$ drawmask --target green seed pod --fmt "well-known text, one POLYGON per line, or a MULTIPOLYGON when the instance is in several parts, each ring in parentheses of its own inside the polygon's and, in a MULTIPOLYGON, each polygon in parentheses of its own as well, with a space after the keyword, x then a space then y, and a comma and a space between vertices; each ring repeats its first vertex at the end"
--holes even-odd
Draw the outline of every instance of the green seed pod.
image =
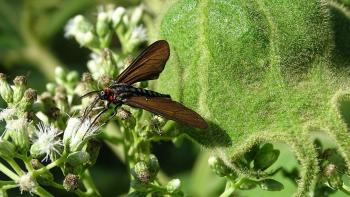
POLYGON ((12 103, 13 99, 13 91, 11 87, 8 83, 6 79, 6 75, 2 73, 0 73, 0 94, 3 99, 8 103, 12 103))
POLYGON ((26 88, 27 80, 25 76, 17 76, 13 81, 14 84, 13 89, 13 102, 15 103, 19 102, 22 98, 25 90, 26 88))
POLYGON ((78 189, 79 185, 79 176, 74 174, 68 174, 64 179, 63 184, 64 188, 68 191, 73 191, 77 189, 78 189))

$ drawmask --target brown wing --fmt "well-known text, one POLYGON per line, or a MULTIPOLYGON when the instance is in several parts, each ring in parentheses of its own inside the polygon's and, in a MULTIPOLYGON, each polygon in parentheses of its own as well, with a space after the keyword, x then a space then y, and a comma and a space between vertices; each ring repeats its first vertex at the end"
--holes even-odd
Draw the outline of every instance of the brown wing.
POLYGON ((158 79, 159 75, 163 70, 167 60, 168 60, 170 53, 169 44, 164 40, 160 40, 155 42, 143 51, 118 77, 116 81, 118 83, 123 83, 131 85, 136 82, 154 79, 158 79))
POLYGON ((133 96, 128 98, 123 102, 130 106, 144 109, 159 115, 161 115, 168 119, 174 120, 189 126, 198 128, 203 129, 207 128, 208 126, 204 119, 198 114, 192 110, 177 102, 173 101, 169 98, 161 97, 153 97, 137 96, 133 96))

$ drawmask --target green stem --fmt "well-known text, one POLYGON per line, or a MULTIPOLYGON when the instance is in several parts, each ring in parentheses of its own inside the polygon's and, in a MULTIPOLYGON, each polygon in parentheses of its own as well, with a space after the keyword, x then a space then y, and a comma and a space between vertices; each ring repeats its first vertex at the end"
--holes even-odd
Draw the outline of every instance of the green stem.
POLYGON ((350 187, 346 186, 344 183, 341 188, 339 189, 345 193, 345 194, 350 195, 350 187))
POLYGON ((4 186, 4 185, 17 184, 13 181, 2 181, 1 179, 0 183, 0 187, 4 186))
POLYGON ((239 188, 239 186, 247 179, 244 177, 240 178, 239 179, 237 182, 233 183, 231 179, 228 180, 226 184, 225 191, 219 196, 222 197, 228 197, 232 195, 237 188, 239 188))
POLYGON ((20 167, 16 162, 14 159, 10 158, 8 159, 6 159, 6 160, 15 171, 17 174, 21 176, 25 174, 24 173, 22 169, 20 167))
POLYGON ((67 153, 63 153, 61 157, 53 162, 44 167, 40 168, 40 169, 33 171, 33 177, 36 177, 41 174, 46 172, 55 167, 58 166, 66 160, 68 155, 67 153))
POLYGON ((94 183, 88 170, 85 170, 83 174, 82 175, 82 181, 87 191, 86 193, 90 195, 97 196, 101 196, 97 188, 94 183))
POLYGON ((19 176, 13 172, 0 162, 0 171, 2 172, 7 176, 13 180, 16 181, 19 179, 19 176))
POLYGON ((18 184, 7 184, 9 185, 5 185, 1 187, 1 190, 7 190, 19 187, 18 184))
POLYGON ((229 180, 226 184, 225 191, 219 196, 222 197, 228 197, 232 195, 235 190, 235 189, 232 185, 230 181, 229 180))
POLYGON ((53 195, 40 186, 37 186, 34 193, 42 197, 54 197, 53 195))

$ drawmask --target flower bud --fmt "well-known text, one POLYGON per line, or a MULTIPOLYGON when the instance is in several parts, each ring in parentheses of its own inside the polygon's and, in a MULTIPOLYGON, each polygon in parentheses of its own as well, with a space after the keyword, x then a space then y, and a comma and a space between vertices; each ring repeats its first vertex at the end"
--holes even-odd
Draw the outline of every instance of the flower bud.
POLYGON ((23 191, 27 191, 31 193, 35 191, 35 187, 37 186, 37 183, 30 173, 27 173, 19 177, 18 182, 20 189, 21 193, 23 193, 23 191))
POLYGON ((99 80, 101 84, 101 85, 105 87, 109 85, 112 80, 110 76, 108 75, 104 75, 106 74, 102 75, 99 79, 99 80))
POLYGON ((6 75, 2 73, 0 73, 0 94, 4 101, 6 101, 8 103, 12 103, 13 99, 13 91, 9 84, 8 83, 6 79, 6 75))
POLYGON ((329 186, 336 190, 342 187, 343 183, 341 176, 338 172, 337 170, 337 166, 331 163, 332 164, 329 164, 324 168, 323 173, 324 176, 327 177, 328 182, 329 186))
POLYGON ((152 154, 149 155, 148 163, 149 169, 151 174, 155 176, 156 176, 159 171, 160 168, 158 160, 156 156, 152 154))
POLYGON ((30 162, 34 170, 37 170, 45 166, 37 159, 32 159, 30 162))
POLYGON ((25 76, 17 76, 13 81, 14 85, 13 90, 13 102, 15 103, 19 102, 22 98, 25 90, 26 88, 27 81, 25 76))
POLYGON ((88 142, 86 150, 89 155, 90 155, 89 164, 91 166, 93 166, 95 164, 98 157, 101 146, 101 143, 98 141, 93 139, 88 142))
POLYGON ((131 18, 130 23, 134 25, 137 25, 139 22, 142 16, 143 12, 143 6, 139 6, 137 7, 136 7, 131 16, 131 18))
POLYGON ((169 181, 167 185, 166 186, 167 191, 170 193, 174 193, 175 191, 179 190, 181 185, 181 181, 178 179, 174 179, 170 181, 169 181))
POLYGON ((124 15, 126 11, 124 7, 118 7, 113 11, 112 18, 113 28, 116 28, 119 24, 121 22, 122 18, 124 15))
POLYGON ((151 173, 148 166, 146 162, 142 161, 141 161, 137 163, 136 164, 134 167, 133 175, 139 182, 143 184, 147 184, 152 181, 155 177, 152 177, 151 173))
POLYGON ((24 92, 24 95, 20 103, 19 108, 24 111, 27 111, 31 106, 37 99, 37 92, 33 89, 30 88, 28 89, 24 92))
POLYGON ((214 172, 216 174, 221 177, 229 175, 231 172, 232 174, 232 170, 227 167, 221 159, 215 156, 210 156, 210 158, 208 160, 209 165, 214 172))
POLYGON ((103 70, 103 72, 104 74, 109 76, 112 77, 116 74, 117 70, 116 63, 113 58, 113 56, 110 50, 109 49, 105 49, 103 52, 103 57, 101 67, 103 70))
POLYGON ((66 162, 68 163, 73 167, 77 167, 85 164, 89 161, 90 157, 90 156, 87 152, 83 151, 76 151, 78 152, 74 152, 70 154, 69 155, 67 158, 66 162))
POLYGON ((54 97, 54 99, 59 110, 58 111, 62 110, 60 111, 64 112, 68 112, 69 108, 67 95, 66 90, 64 87, 60 86, 58 86, 55 91, 56 93, 54 97))
POLYGON ((96 32, 99 37, 105 37, 107 34, 109 30, 109 18, 108 14, 104 12, 100 12, 99 14, 98 12, 96 27, 96 32))
POLYGON ((79 185, 79 176, 74 174, 70 174, 66 175, 66 176, 63 182, 63 184, 64 188, 68 191, 73 191, 77 189, 78 189, 79 185))
POLYGON ((0 156, 6 158, 13 158, 15 154, 15 146, 11 143, 2 139, 0 139, 0 156))
POLYGON ((57 84, 62 85, 64 84, 66 75, 68 74, 66 72, 62 67, 58 66, 55 69, 55 80, 57 84))
POLYGON ((56 88, 56 84, 54 83, 47 83, 46 86, 47 91, 51 93, 52 94, 54 94, 56 88))
POLYGON ((147 40, 147 36, 146 29, 142 26, 144 25, 140 25, 133 29, 133 30, 130 37, 131 42, 135 44, 135 45, 147 40))
POLYGON ((118 109, 117 114, 116 113, 117 117, 118 117, 122 120, 127 120, 131 118, 132 116, 131 112, 123 108, 119 108, 121 109, 118 109))
POLYGON ((92 73, 86 72, 84 72, 82 76, 82 82, 90 84, 93 83, 93 78, 91 74, 92 73))
POLYGON ((76 151, 81 150, 81 149, 87 142, 91 137, 96 135, 99 129, 99 126, 95 125, 91 125, 91 120, 87 118, 86 118, 84 122, 76 118, 69 118, 67 126, 64 132, 63 141, 66 149, 70 150, 71 151, 76 151))
POLYGON ((18 151, 22 153, 28 151, 29 147, 29 138, 28 127, 28 123, 26 118, 21 117, 21 118, 10 120, 9 119, 6 123, 6 130, 11 138, 13 143, 18 151))
POLYGON ((70 71, 67 75, 66 80, 67 78, 67 82, 74 84, 78 82, 79 80, 79 73, 76 71, 70 71))

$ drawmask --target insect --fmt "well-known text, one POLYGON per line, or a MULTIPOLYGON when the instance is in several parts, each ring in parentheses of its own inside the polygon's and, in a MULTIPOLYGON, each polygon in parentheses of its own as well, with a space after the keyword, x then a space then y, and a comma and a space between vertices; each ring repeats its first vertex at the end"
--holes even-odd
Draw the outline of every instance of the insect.
POLYGON ((124 104, 134 107, 144 109, 153 113, 189 126, 197 128, 204 129, 208 127, 208 125, 204 119, 197 113, 178 102, 172 100, 170 96, 146 89, 134 87, 133 84, 137 82, 149 80, 157 79, 164 68, 170 54, 170 51, 168 42, 164 40, 158 40, 145 49, 110 85, 102 90, 94 91, 88 93, 83 96, 98 93, 98 95, 87 109, 85 109, 84 116, 92 110, 99 100, 107 101, 107 104, 103 110, 98 113, 92 124, 104 113, 107 111, 111 104, 115 105, 114 115, 117 108, 124 104))

